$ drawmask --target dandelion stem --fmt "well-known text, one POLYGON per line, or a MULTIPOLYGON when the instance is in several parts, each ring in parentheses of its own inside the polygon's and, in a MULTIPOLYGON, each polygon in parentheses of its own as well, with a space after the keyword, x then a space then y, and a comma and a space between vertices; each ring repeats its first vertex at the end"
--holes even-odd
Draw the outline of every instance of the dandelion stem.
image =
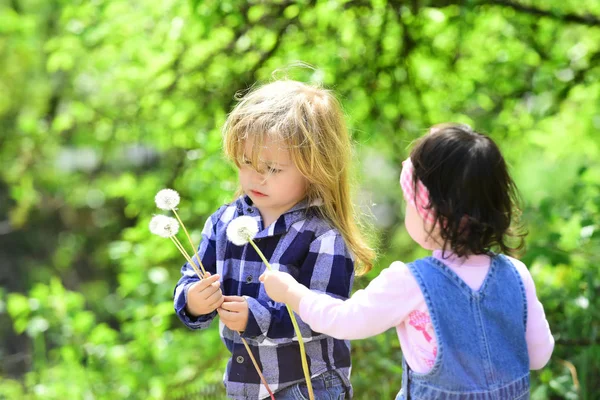
MULTIPOLYGON (((310 400, 314 400, 314 395, 311 381, 310 376, 303 339, 296 319, 292 309, 289 305, 286 304, 286 307, 290 316, 295 332, 297 336, 300 349, 301 360, 307 386, 309 397, 310 400)), ((268 270, 272 270, 271 264, 267 261, 262 252, 257 246, 252 239, 249 239, 249 243, 253 246, 256 251, 265 264, 268 270)))
POLYGON ((246 349, 255 368, 263 384, 267 390, 272 400, 275 400, 274 396, 263 375, 261 372, 256 360, 251 351, 249 346, 244 338, 242 337, 240 332, 237 332, 240 334, 240 338, 242 341, 246 349))
POLYGON ((192 267, 200 279, 204 278, 201 272, 185 251, 179 240, 174 236, 171 236, 170 238, 181 253, 192 267))
MULTIPOLYGON (((184 224, 180 218, 174 207, 171 209, 180 225, 183 229, 192 248, 192 254, 195 255, 202 272, 198 269, 198 265, 193 260, 194 255, 190 258, 183 245, 175 235, 169 236, 169 237, 180 252, 194 270, 200 280, 202 280, 207 273, 202 263, 198 253, 198 249, 194 244, 184 224)), ((273 393, 268 384, 261 371, 255 358, 252 353, 250 348, 245 339, 242 337, 240 331, 238 333, 259 376, 263 385, 264 385, 270 396, 271 400, 275 400, 273 393)), ((153 230, 151 222, 151 231, 153 230)))
POLYGON ((254 248, 257 252, 258 254, 265 264, 268 270, 272 271, 272 268, 270 264, 266 259, 263 254, 261 250, 260 250, 252 239, 250 239, 249 242, 254 248))
MULTIPOLYGON (((266 381, 255 358, 252 353, 245 339, 242 337, 240 332, 238 332, 243 343, 256 370, 262 382, 269 394, 272 400, 275 400, 273 393, 266 381)), ((170 238, 178 249, 186 259, 201 280, 204 276, 193 261, 191 260, 189 256, 185 251, 183 246, 179 240, 175 236, 171 236, 170 238)), ((180 220, 180 224, 183 228, 184 225, 180 220)), ((198 255, 198 260, 200 260, 199 257, 198 255)), ((201 261, 200 264, 202 266, 201 261)), ((205 274, 205 270, 203 269, 205 274)), ((190 241, 191 244, 191 238, 190 241)))
POLYGON ((192 248, 192 252, 196 257, 204 275, 206 274, 206 270, 204 268, 197 251, 197 247, 194 245, 190 235, 189 234, 185 226, 181 220, 175 208, 170 209, 172 210, 175 216, 179 222, 185 233, 192 248))
POLYGON ((286 303, 286 307, 291 318, 292 323, 297 336, 300 349, 301 359, 302 365, 304 372, 305 378, 307 383, 307 387, 310 400, 314 400, 314 395, 312 387, 311 379, 307 361, 306 353, 302 336, 296 319, 293 312, 292 308, 286 303))
MULTIPOLYGON (((240 333, 240 337, 244 345, 261 379, 261 380, 269 393, 272 399, 275 400, 273 394, 270 389, 265 379, 262 374, 258 365, 247 343, 240 333)), ((265 264, 271 271, 271 266, 265 258, 261 251, 260 251, 252 240, 249 241, 254 247, 259 255, 262 259, 265 264)), ((309 382, 309 394, 313 392, 309 382)), ((311 396, 311 400, 313 399, 311 396)))

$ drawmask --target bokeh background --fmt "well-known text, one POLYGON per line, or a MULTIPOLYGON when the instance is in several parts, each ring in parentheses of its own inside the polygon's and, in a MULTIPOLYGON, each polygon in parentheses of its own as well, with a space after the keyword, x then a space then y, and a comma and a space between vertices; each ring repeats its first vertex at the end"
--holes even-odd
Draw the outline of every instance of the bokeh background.
MULTIPOLYGON (((172 294, 183 258, 169 241, 149 235, 148 222, 156 210, 152 197, 163 187, 175 188, 181 195, 180 215, 198 242, 204 221, 219 205, 230 200, 236 185, 235 171, 221 156, 220 128, 235 101, 235 94, 263 81, 284 77, 322 84, 336 92, 344 106, 356 145, 356 202, 373 228, 380 255, 375 270, 355 282, 360 289, 393 260, 410 260, 426 254, 412 243, 403 226, 403 207, 397 177, 412 142, 432 124, 446 121, 463 122, 491 135, 503 149, 524 199, 524 220, 530 232, 523 261, 529 266, 556 340, 555 354, 545 369, 532 373, 532 399, 600 399, 600 3, 596 0, 306 0, 302 1, 162 0, 0 0, 0 399, 222 399, 224 391, 220 382, 227 355, 215 328, 200 332, 188 331, 173 314, 172 294)), ((401 352, 393 329, 382 336, 353 343, 353 381, 357 399, 392 399, 401 384, 401 352)))

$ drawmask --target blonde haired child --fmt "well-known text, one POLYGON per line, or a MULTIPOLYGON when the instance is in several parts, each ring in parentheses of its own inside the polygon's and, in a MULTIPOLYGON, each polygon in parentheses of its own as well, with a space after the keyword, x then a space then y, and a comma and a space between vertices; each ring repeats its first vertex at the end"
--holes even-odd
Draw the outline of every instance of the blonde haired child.
MULTIPOLYGON (((351 143, 340 105, 330 91, 291 80, 279 80, 253 90, 242 98, 228 117, 223 130, 224 152, 239 170, 240 195, 235 201, 220 208, 210 217, 203 230, 199 254, 205 268, 214 275, 199 281, 188 263, 182 267, 182 276, 175 289, 174 303, 178 317, 191 329, 206 329, 218 312, 221 323, 221 337, 231 354, 224 377, 227 396, 237 399, 258 399, 268 397, 236 331, 241 331, 258 361, 266 380, 278 400, 308 398, 301 364, 299 347, 290 318, 284 304, 270 301, 258 279, 266 268, 251 245, 237 246, 227 240, 226 228, 233 219, 243 215, 255 217, 260 229, 254 240, 274 268, 286 272, 311 289, 342 299, 350 297, 356 262, 363 272, 372 267, 373 252, 366 243, 356 223, 349 182, 351 143)), ((299 321, 307 353, 315 398, 343 398, 352 395, 350 380, 351 363, 349 342, 312 331, 309 326, 299 321)))
POLYGON ((313 292, 283 272, 267 272, 261 278, 269 295, 276 301, 285 301, 314 329, 342 339, 360 339, 378 334, 392 327, 396 327, 404 358, 402 388, 396 399, 455 400, 529 399, 529 370, 543 368, 553 352, 554 343, 542 305, 537 298, 533 280, 525 265, 516 259, 492 252, 492 247, 509 254, 523 245, 523 235, 513 231, 510 225, 517 217, 516 189, 499 149, 490 138, 463 125, 444 125, 434 127, 417 144, 403 164, 400 182, 406 202, 405 225, 410 237, 422 247, 433 252, 432 256, 408 263, 394 262, 363 290, 357 291, 347 302, 313 292))

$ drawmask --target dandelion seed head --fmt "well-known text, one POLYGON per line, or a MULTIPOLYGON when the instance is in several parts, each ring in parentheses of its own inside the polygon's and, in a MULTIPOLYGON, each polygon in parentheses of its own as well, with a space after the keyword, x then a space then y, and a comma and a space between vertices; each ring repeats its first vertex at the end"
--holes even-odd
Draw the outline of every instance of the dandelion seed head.
POLYGON ((158 208, 165 210, 170 210, 176 208, 180 201, 180 197, 178 193, 174 190, 170 189, 162 189, 156 194, 155 199, 156 204, 158 208))
POLYGON ((258 225, 256 221, 253 217, 247 216, 241 216, 231 221, 227 227, 226 233, 229 240, 233 243, 238 246, 242 246, 246 244, 255 237, 258 232, 258 225))
POLYGON ((154 215, 150 221, 149 225, 149 229, 152 234, 158 234, 158 231, 162 228, 160 228, 164 223, 164 219, 168 217, 161 215, 154 215))
POLYGON ((149 224, 149 228, 152 233, 162 237, 167 238, 174 236, 178 233, 179 227, 178 221, 174 218, 169 217, 162 215, 155 215, 151 220, 149 224))
POLYGON ((167 221, 166 222, 163 226, 163 233, 162 237, 170 237, 174 236, 178 233, 179 229, 179 224, 177 220, 173 218, 169 217, 167 217, 167 221))

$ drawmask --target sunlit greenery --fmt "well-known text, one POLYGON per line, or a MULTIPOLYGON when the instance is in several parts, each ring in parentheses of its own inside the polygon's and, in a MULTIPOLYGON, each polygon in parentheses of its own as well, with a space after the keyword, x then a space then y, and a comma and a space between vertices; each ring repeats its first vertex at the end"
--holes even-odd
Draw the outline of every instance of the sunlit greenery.
MULTIPOLYGON (((221 379, 227 357, 215 324, 209 331, 189 332, 173 315, 172 294, 183 259, 172 244, 149 234, 147 225, 156 209, 152 198, 159 189, 170 186, 181 193, 180 214, 197 242, 206 217, 231 198, 236 185, 235 171, 221 158, 220 127, 235 101, 235 94, 263 81, 286 76, 308 82, 318 82, 335 91, 343 103, 356 143, 356 202, 375 226, 380 255, 375 270, 355 283, 361 288, 393 260, 410 260, 424 254, 409 238, 403 226, 401 194, 397 182, 400 164, 411 144, 430 124, 447 121, 465 122, 491 135, 501 145, 522 193, 529 246, 522 258, 531 270, 558 345, 548 367, 532 374, 532 399, 597 399, 600 392, 600 271, 600 3, 596 0, 353 0, 256 1, 210 0, 3 0, 0 7, 0 399, 222 399, 221 379)), ((357 399, 392 399, 401 385, 401 355, 394 330, 353 344, 353 381, 357 399)))

